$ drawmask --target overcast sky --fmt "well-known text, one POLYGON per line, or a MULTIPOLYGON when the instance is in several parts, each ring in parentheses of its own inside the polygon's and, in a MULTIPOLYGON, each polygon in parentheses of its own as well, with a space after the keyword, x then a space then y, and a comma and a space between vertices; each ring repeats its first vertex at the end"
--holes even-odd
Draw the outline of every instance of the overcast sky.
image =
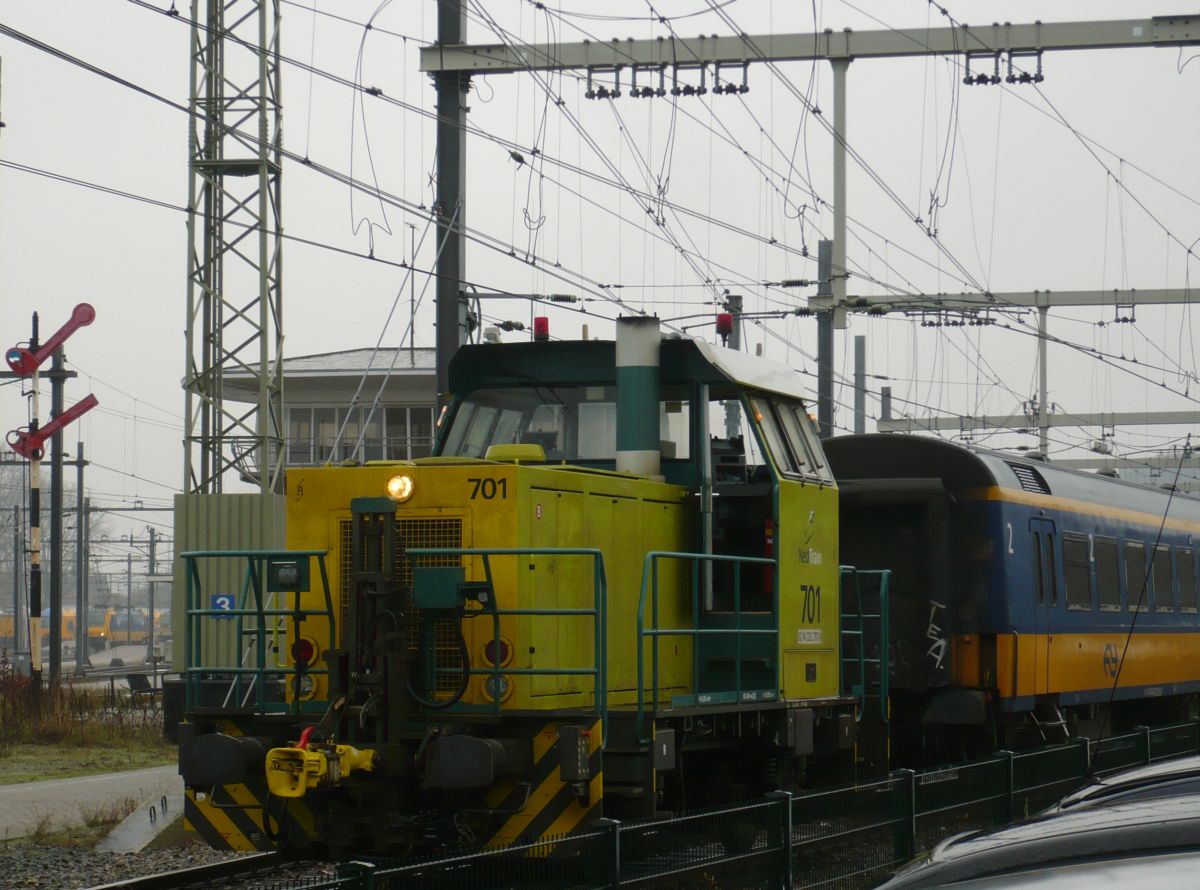
MULTIPOLYGON (((1184 287, 1197 269, 1186 250, 1200 235, 1196 50, 1150 49, 1046 54, 1041 86, 961 87, 961 60, 857 61, 849 70, 848 139, 863 163, 849 166, 849 293, 1184 287)), ((466 224, 502 247, 469 246, 467 277, 485 288, 577 294, 589 314, 550 309, 554 336, 611 336, 611 319, 625 310, 650 311, 681 326, 710 320, 714 294, 727 287, 744 295, 747 312, 783 311, 802 305, 812 289, 784 291, 761 283, 816 276, 816 241, 831 232, 831 139, 798 98, 804 96, 832 118, 829 65, 751 66, 747 95, 587 101, 582 75, 478 77, 471 98, 469 158, 466 224), (664 224, 657 227, 630 191, 661 194, 664 224)), ((81 376, 68 387, 68 404, 93 391, 102 404, 67 434, 86 443, 93 500, 166 504, 182 480, 184 334, 187 240, 183 213, 0 166, 0 340, 5 347, 26 340, 35 309, 47 336, 85 299, 96 307, 97 321, 68 342, 68 360, 81 376)), ((431 81, 417 70, 419 44, 433 40, 436 2, 296 2, 282 6, 284 67, 285 147, 417 205, 430 205, 434 153, 431 81), (384 97, 364 96, 303 66, 380 89, 384 97)), ((0 160, 179 206, 186 203, 188 122, 184 113, 0 35, 0 160)), ((496 28, 525 42, 714 34, 803 32, 827 28, 945 27, 949 19, 919 0, 736 0, 713 12, 707 0, 548 2, 542 12, 523 0, 473 0, 470 42, 498 42, 496 28)), ((889 384, 906 413, 1009 413, 1036 393, 1034 317, 997 319, 1010 327, 931 328, 914 316, 856 317, 838 337, 838 373, 851 376, 850 337, 866 334, 873 391, 889 384)), ((1064 412, 1196 409, 1195 323, 1188 308, 1138 308, 1135 324, 1100 324, 1131 311, 1110 308, 1051 313, 1053 334, 1108 355, 1105 362, 1062 345, 1050 351, 1050 397, 1064 412)), ((175 18, 129 0, 2 0, 0 22, 181 104, 188 98, 188 3, 175 18)), ((404 294, 383 342, 399 344, 407 321, 409 290, 399 267, 289 241, 284 247, 285 354, 300 355, 373 345, 399 292, 404 294)), ((436 248, 426 215, 376 201, 290 161, 284 169, 284 227, 290 235, 398 263, 424 234, 417 265, 429 268, 436 248)), ((1068 21, 1170 14, 1187 4, 1155 2, 952 2, 946 8, 956 21, 1068 21)), ((815 321, 765 318, 747 329, 748 349, 815 373, 815 321)), ((1122 452, 1169 446, 1190 430, 1123 428, 1115 436, 1122 452)), ((433 346, 433 294, 417 276, 416 343, 433 346)), ((0 387, 4 431, 27 423, 27 403, 16 384, 0 387)), ((483 308, 488 320, 530 320, 530 305, 489 301, 483 308)), ((1099 430, 1053 429, 1052 451, 1087 443, 1099 430)), ((1035 444, 1035 437, 999 433, 986 441, 1004 447, 1035 444)), ((842 406, 836 423, 851 427, 852 413, 842 406)))

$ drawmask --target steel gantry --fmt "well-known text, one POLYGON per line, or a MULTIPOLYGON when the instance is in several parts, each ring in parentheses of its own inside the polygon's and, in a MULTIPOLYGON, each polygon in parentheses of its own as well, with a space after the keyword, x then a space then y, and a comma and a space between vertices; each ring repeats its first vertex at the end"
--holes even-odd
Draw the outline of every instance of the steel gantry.
POLYGON ((264 495, 282 490, 282 309, 280 0, 191 0, 189 186, 187 227, 189 240, 186 331, 184 492, 200 494, 221 494, 230 473, 257 486, 264 495), (249 374, 258 381, 256 398, 251 403, 226 401, 223 389, 225 375, 233 371, 249 374))
MULTIPOLYGON (((844 327, 845 311, 898 311, 1037 307, 1039 314, 1041 378, 1038 424, 1044 448, 1048 427, 1045 372, 1046 318, 1050 306, 1159 304, 1193 302, 1189 290, 1033 292, 1016 294, 927 294, 867 298, 847 295, 846 226, 847 193, 846 78, 852 60, 937 56, 964 56, 969 75, 971 61, 993 64, 994 76, 976 75, 975 83, 999 82, 999 61, 1057 51, 1200 45, 1200 14, 1106 21, 1007 23, 973 26, 865 31, 827 29, 817 33, 619 39, 573 43, 455 45, 462 32, 444 28, 437 44, 421 49, 421 68, 441 85, 452 82, 462 90, 471 76, 554 70, 584 70, 614 77, 618 86, 604 96, 620 97, 622 72, 626 72, 630 89, 661 72, 712 68, 715 78, 722 70, 758 63, 825 60, 832 66, 834 106, 831 125, 821 118, 833 140, 833 238, 822 276, 824 284, 808 304, 817 311, 821 327, 818 366, 833 368, 831 327, 844 327)), ((461 207, 461 177, 441 175, 462 170, 464 131, 459 108, 439 109, 439 203, 442 208, 461 207)), ((439 381, 452 353, 443 353, 444 335, 455 336, 450 323, 461 309, 461 293, 451 291, 464 274, 460 265, 439 270, 448 289, 439 291, 439 301, 451 301, 444 311, 439 304, 439 381)), ((820 425, 824 436, 832 432, 832 385, 819 396, 820 425)), ((440 15, 459 8, 460 0, 439 0, 440 15)), ((1019 82, 1032 82, 1033 75, 1022 71, 1019 82)), ((663 95, 643 87, 639 95, 663 95)))

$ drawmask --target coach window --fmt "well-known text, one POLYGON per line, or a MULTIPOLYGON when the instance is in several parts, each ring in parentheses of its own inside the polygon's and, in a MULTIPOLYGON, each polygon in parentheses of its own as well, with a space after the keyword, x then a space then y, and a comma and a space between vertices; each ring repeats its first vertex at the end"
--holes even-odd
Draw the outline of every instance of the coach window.
POLYGON ((1088 552, 1088 539, 1086 535, 1072 532, 1063 532, 1063 557, 1066 601, 1068 609, 1077 610, 1090 610, 1092 606, 1088 552))
POLYGON ((1116 540, 1097 536, 1093 541, 1093 545, 1099 605, 1100 611, 1119 611, 1121 603, 1120 580, 1118 568, 1118 549, 1116 540))
POLYGON ((1137 611, 1146 608, 1149 602, 1150 593, 1148 589, 1144 543, 1140 541, 1125 541, 1125 578, 1127 597, 1127 607, 1129 611, 1137 611))
POLYGON ((1048 531, 1045 535, 1044 560, 1048 568, 1046 575, 1048 585, 1049 601, 1052 606, 1057 606, 1058 600, 1057 573, 1055 563, 1055 556, 1056 552, 1053 532, 1048 531))
POLYGON ((1183 611, 1195 612, 1197 608, 1197 597, 1195 564, 1193 560, 1193 552, 1191 548, 1179 547, 1176 554, 1176 564, 1179 587, 1180 606, 1183 611))
POLYGON ((1169 548, 1165 545, 1159 545, 1155 548, 1152 565, 1154 588, 1154 601, 1156 611, 1165 612, 1174 611, 1174 598, 1173 594, 1169 548))

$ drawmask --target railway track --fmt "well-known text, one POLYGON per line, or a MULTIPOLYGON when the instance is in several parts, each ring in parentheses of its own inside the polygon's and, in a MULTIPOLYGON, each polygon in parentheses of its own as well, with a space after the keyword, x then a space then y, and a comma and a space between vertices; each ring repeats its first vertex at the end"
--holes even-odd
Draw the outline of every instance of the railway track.
POLYGON ((220 882, 271 877, 293 862, 278 853, 270 852, 154 874, 91 887, 89 890, 164 890, 182 890, 186 888, 208 887, 220 882))

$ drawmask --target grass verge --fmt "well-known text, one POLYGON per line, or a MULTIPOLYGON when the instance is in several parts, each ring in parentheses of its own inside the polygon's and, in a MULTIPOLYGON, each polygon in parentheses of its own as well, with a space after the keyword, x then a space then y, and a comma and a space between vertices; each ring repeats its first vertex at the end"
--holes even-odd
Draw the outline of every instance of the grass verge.
POLYGON ((163 740, 161 712, 134 706, 126 700, 109 701, 102 690, 65 685, 43 689, 35 699, 27 678, 0 675, 0 785, 83 776, 164 765, 175 762, 175 748, 163 740))

